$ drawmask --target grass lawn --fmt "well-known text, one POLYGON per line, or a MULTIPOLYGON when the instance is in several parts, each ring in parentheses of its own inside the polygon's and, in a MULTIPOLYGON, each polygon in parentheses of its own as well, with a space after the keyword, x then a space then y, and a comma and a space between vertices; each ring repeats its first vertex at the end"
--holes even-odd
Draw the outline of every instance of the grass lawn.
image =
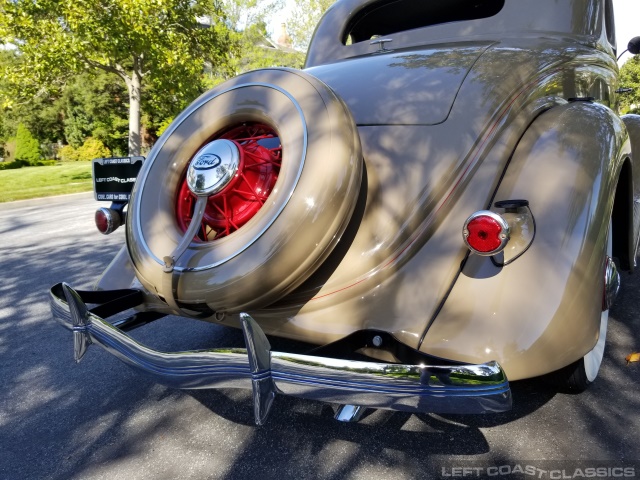
POLYGON ((4 202, 88 191, 92 190, 92 178, 91 174, 92 162, 73 162, 50 166, 28 167, 12 170, 0 170, 0 203, 4 202))

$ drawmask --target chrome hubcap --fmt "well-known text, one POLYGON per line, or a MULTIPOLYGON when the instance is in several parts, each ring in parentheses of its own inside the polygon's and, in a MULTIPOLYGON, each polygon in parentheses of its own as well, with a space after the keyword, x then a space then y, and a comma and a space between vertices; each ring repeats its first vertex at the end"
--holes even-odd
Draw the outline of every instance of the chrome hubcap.
POLYGON ((603 311, 607 310, 612 306, 619 291, 620 285, 620 276, 614 261, 607 255, 605 266, 605 280, 603 296, 603 305, 602 307, 603 311))
POLYGON ((197 152, 189 166, 187 173, 187 183, 190 190, 197 196, 210 195, 216 194, 225 188, 232 180, 238 171, 240 164, 240 153, 238 147, 233 141, 224 139, 219 139, 207 144, 197 152))

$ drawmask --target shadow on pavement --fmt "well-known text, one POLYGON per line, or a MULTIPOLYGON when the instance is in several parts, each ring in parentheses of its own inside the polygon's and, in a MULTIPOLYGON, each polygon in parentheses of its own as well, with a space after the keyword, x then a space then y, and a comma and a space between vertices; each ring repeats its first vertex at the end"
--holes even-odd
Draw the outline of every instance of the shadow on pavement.
MULTIPOLYGON (((424 478, 457 460, 512 461, 526 458, 639 459, 640 453, 635 435, 638 430, 640 364, 625 366, 624 355, 640 350, 639 275, 625 276, 618 304, 611 311, 608 346, 600 377, 590 390, 579 396, 556 394, 538 379, 513 383, 514 409, 506 413, 484 416, 440 415, 416 415, 372 410, 358 424, 342 424, 333 420, 333 406, 278 395, 266 426, 254 427, 250 390, 231 390, 179 392, 154 384, 130 370, 98 347, 92 347, 79 366, 73 363, 71 334, 49 319, 48 287, 62 280, 80 288, 90 287, 88 271, 97 276, 119 248, 123 237, 100 238, 100 249, 91 247, 97 241, 82 230, 64 238, 26 235, 20 245, 0 248, 0 267, 5 274, 0 279, 0 376, 3 385, 0 400, 0 477, 4 479, 47 478, 279 478, 424 478)), ((133 333, 137 339, 155 348, 171 350, 243 345, 241 331, 198 322, 169 317, 133 333)), ((23 221, 14 225, 21 233, 34 231, 23 221)))

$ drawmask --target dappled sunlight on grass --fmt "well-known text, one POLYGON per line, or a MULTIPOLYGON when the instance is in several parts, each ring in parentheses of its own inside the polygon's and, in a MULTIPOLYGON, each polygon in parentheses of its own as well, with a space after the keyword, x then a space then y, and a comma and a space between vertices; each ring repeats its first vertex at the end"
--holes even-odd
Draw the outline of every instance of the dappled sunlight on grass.
POLYGON ((75 162, 71 163, 63 163, 53 166, 25 167, 13 170, 0 170, 0 202, 4 202, 64 194, 83 192, 92 190, 91 171, 92 162, 75 162))

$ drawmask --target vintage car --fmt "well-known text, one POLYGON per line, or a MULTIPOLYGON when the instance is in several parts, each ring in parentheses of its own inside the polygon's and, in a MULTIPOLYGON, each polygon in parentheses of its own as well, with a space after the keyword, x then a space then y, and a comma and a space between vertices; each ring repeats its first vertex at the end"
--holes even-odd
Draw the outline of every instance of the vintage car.
MULTIPOLYGON (((129 365, 170 386, 183 389, 236 387, 252 389, 256 423, 264 422, 276 393, 335 403, 339 420, 355 422, 366 408, 445 413, 503 412, 512 406, 509 381, 547 375, 564 389, 583 390, 595 379, 603 356, 609 307, 619 289, 619 270, 634 269, 640 222, 640 168, 633 156, 640 151, 640 116, 616 114, 620 94, 612 0, 338 0, 323 17, 315 31, 303 70, 272 68, 245 73, 205 93, 177 117, 144 160, 129 199, 98 210, 95 223, 104 234, 125 223, 126 243, 91 291, 77 291, 62 282, 51 289, 52 314, 72 331, 77 362, 90 344, 99 344, 129 365), (243 328, 246 347, 172 353, 158 352, 135 342, 126 331, 167 315, 243 328), (267 335, 289 338, 318 346, 303 354, 272 351, 267 335)), ((127 198, 104 195, 103 183, 125 183, 133 160, 106 160, 97 163, 111 172, 95 174, 100 198, 127 198)))

